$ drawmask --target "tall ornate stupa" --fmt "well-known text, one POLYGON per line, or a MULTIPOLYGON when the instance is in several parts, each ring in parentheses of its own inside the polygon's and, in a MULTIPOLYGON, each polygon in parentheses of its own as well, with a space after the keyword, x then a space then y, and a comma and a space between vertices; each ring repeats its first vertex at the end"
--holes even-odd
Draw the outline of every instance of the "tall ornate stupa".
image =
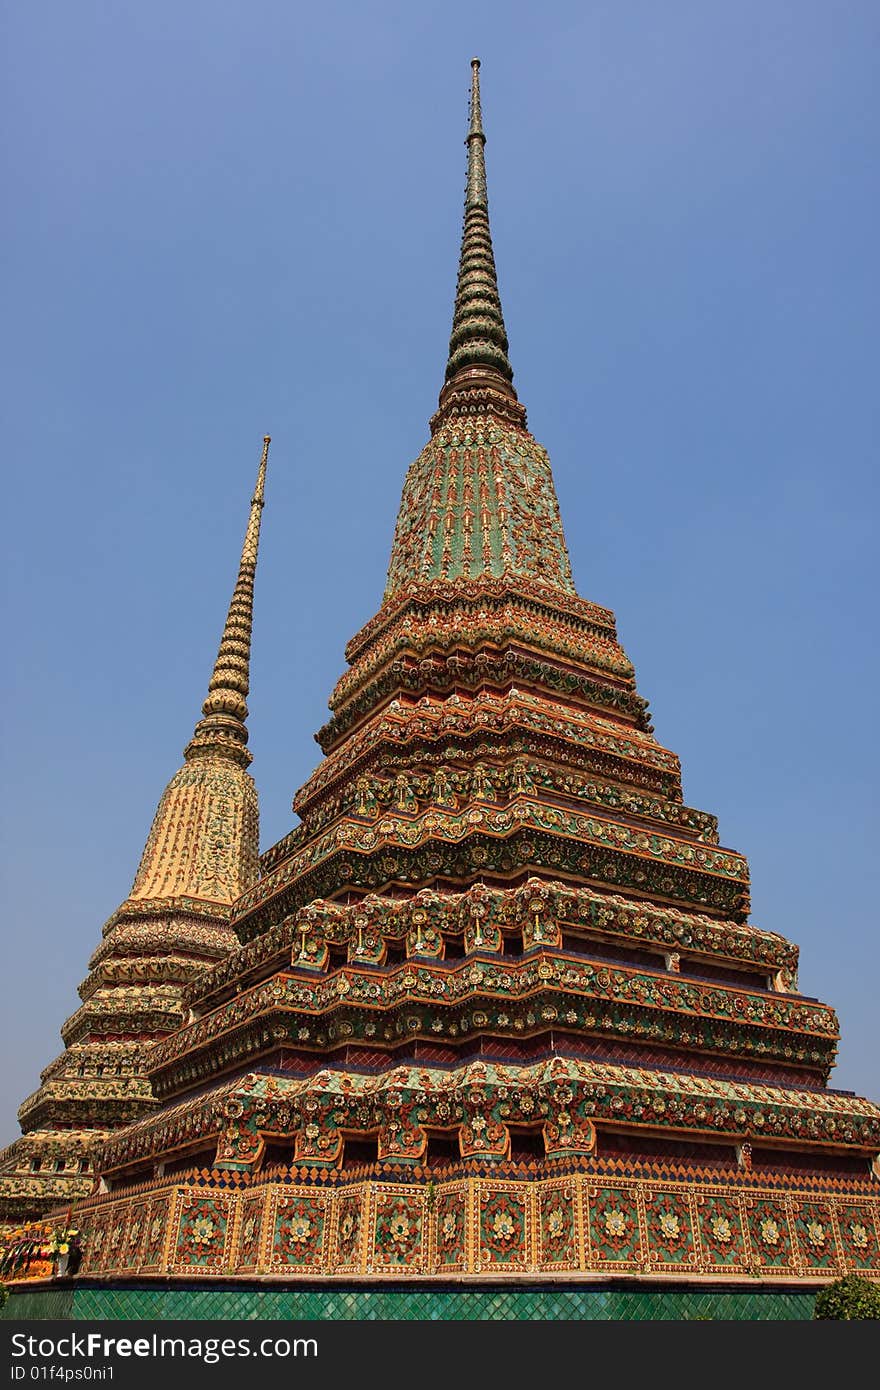
MULTIPOLYGON (((503 1285, 521 1316, 540 1316, 541 1299, 569 1300, 567 1316, 581 1316, 597 1290, 726 1290, 731 1299, 799 1293, 848 1269, 878 1273, 880 1111, 868 1101, 827 1087, 839 1033, 832 1009, 797 992, 797 947, 750 922, 747 860, 719 843, 716 818, 683 803, 679 759, 657 741, 611 612, 575 592, 548 456, 530 433, 513 381, 489 227, 478 61, 473 62, 463 239, 448 365, 429 441, 407 473, 381 609, 347 645, 348 668, 330 697, 331 718, 317 736, 324 758, 293 801, 301 823, 260 857, 258 877, 243 867, 230 917, 218 913, 217 964, 177 976, 187 1020, 163 1028, 143 1060, 156 1102, 101 1146, 101 1189, 78 1207, 87 1240, 81 1282, 235 1286, 241 1292, 280 1283, 301 1315, 316 1317, 330 1286, 361 1316, 371 1297, 422 1288, 439 1300, 465 1284, 470 1308, 503 1285)), ((151 838, 143 894, 179 893, 174 842, 161 827, 151 838)), ((210 828, 209 854, 225 846, 229 825, 210 828)), ((141 930, 123 912, 110 934, 141 930)), ((95 968, 129 957, 107 947, 95 968)))
POLYGON ((40 1088, 19 1107, 23 1135, 0 1154, 0 1225, 32 1217, 87 1195, 94 1186, 93 1159, 96 1145, 114 1130, 156 1108, 151 1087, 141 1068, 146 1045, 176 1030, 186 1018, 182 991, 204 968, 222 961, 238 942, 229 922, 232 903, 258 879, 258 805, 256 787, 247 769, 251 760, 246 727, 254 585, 269 442, 265 437, 237 579, 201 719, 184 754, 185 761, 162 795, 130 894, 104 926, 101 943, 89 962, 89 974, 78 990, 83 1003, 61 1028, 65 1051, 42 1072, 40 1088))

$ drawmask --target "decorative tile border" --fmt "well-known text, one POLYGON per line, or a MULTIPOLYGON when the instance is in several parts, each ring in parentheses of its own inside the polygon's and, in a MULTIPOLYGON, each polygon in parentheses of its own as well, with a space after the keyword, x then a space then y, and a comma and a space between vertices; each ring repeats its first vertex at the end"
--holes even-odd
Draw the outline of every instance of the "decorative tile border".
POLYGON ((384 1279, 473 1275, 488 1279, 529 1274, 737 1278, 816 1279, 854 1271, 880 1274, 880 1201, 684 1183, 607 1180, 580 1174, 530 1182, 474 1177, 443 1183, 365 1182, 347 1187, 273 1183, 227 1191, 195 1186, 113 1202, 79 1213, 88 1240, 81 1272, 87 1275, 267 1276, 286 1279, 373 1277, 384 1279))

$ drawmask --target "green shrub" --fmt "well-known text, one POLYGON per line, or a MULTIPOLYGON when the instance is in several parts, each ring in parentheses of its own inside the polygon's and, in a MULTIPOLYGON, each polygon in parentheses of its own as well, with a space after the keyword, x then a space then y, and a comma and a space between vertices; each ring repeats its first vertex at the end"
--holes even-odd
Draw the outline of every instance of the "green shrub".
POLYGON ((820 1319, 850 1320, 861 1319, 880 1320, 880 1288, 869 1280, 857 1275, 848 1275, 828 1285, 817 1294, 813 1318, 820 1319))

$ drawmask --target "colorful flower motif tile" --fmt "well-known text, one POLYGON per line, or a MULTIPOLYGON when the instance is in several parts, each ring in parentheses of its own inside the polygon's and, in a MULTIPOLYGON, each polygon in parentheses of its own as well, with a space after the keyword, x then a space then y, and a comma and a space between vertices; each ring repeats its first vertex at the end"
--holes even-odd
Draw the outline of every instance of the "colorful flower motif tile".
POLYGON ((796 1208, 793 1225, 801 1262, 807 1267, 826 1270, 835 1268, 838 1260, 832 1213, 829 1205, 821 1203, 800 1203, 796 1208))
POLYGON ((219 1270, 223 1268, 229 1217, 228 1201, 216 1196, 192 1196, 182 1198, 174 1256, 174 1265, 182 1269, 197 1268, 207 1270, 219 1270))
POLYGON ((434 1203, 435 1237, 435 1262, 437 1267, 450 1272, 463 1270, 466 1266, 466 1235, 467 1193, 465 1189, 444 1192, 437 1196, 434 1203))
POLYGON ((130 1209, 123 1239, 118 1254, 117 1267, 125 1271, 135 1269, 140 1264, 140 1256, 146 1232, 148 1204, 144 1203, 137 1203, 130 1209))
POLYGON ((264 1192, 258 1195, 246 1197, 242 1202, 238 1230, 238 1250, 237 1267, 245 1271, 254 1271, 260 1262, 260 1245, 263 1213, 268 1194, 264 1192))
POLYGON ((362 1262, 362 1239, 364 1227, 364 1204, 367 1199, 366 1193, 358 1191, 338 1198, 335 1235, 336 1253, 335 1264, 339 1269, 352 1270, 360 1270, 362 1262))
POLYGON ((496 1266, 523 1268, 529 1263, 527 1220, 527 1195, 523 1184, 516 1188, 480 1189, 479 1196, 478 1239, 479 1263, 482 1268, 496 1266))
POLYGON ((381 1193, 376 1199, 374 1221, 373 1266, 378 1269, 402 1268, 419 1271, 422 1260, 423 1230, 423 1201, 421 1192, 404 1192, 381 1193))
POLYGON ((604 1188, 590 1189, 588 1201, 588 1218, 589 1238, 592 1255, 597 1267, 632 1267, 639 1263, 641 1254, 640 1229, 637 1195, 634 1189, 604 1188))
POLYGON ((649 1256, 653 1264, 688 1266, 696 1263, 696 1254, 689 1201, 685 1193, 672 1191, 663 1192, 647 1191, 645 1195, 645 1206, 647 1241, 649 1256))
POLYGON ((535 1181, 476 1176, 451 1183, 367 1183, 335 1189, 275 1184, 226 1193, 196 1188, 135 1194, 81 1215, 85 1238, 84 1274, 130 1276, 139 1271, 200 1274, 353 1275, 493 1274, 535 1270, 562 1276, 571 1271, 635 1274, 756 1274, 762 1277, 829 1278, 843 1269, 875 1273, 880 1267, 877 1204, 868 1199, 680 1184, 657 1185, 621 1178, 606 1185, 595 1177, 575 1175, 535 1181))
POLYGON ((145 1225, 141 1264, 144 1269, 155 1269, 161 1264, 171 1202, 170 1196, 152 1201, 145 1210, 145 1225))
POLYGON ((543 1266, 566 1268, 576 1268, 579 1261, 575 1200, 575 1192, 571 1187, 555 1186, 541 1192, 538 1204, 539 1263, 543 1266))
POLYGON ((837 1208, 837 1222, 841 1245, 847 1266, 850 1270, 877 1270, 880 1266, 880 1251, 876 1226, 869 1207, 839 1204, 837 1208))
POLYGON ((734 1199, 722 1196, 697 1196, 697 1219, 704 1264, 712 1267, 731 1268, 735 1267, 744 1268, 748 1262, 739 1205, 734 1199))
POLYGON ((790 1267, 793 1262, 793 1252, 785 1208, 782 1200, 758 1200, 750 1199, 746 1201, 748 1225, 753 1256, 758 1265, 773 1268, 790 1267))
POLYGON ((293 1266, 318 1270, 322 1268, 327 1211, 327 1199, 301 1193, 292 1195, 279 1195, 275 1205, 270 1263, 274 1267, 286 1267, 293 1266))
POLYGON ((107 1260, 109 1249, 108 1235, 109 1213, 102 1213, 89 1221, 85 1231, 85 1242, 83 1259, 81 1267, 83 1273, 99 1272, 104 1269, 107 1260))
POLYGON ((121 1205, 112 1210, 107 1223, 104 1254, 104 1269, 119 1269, 124 1258, 124 1244, 127 1221, 127 1212, 125 1207, 121 1205))

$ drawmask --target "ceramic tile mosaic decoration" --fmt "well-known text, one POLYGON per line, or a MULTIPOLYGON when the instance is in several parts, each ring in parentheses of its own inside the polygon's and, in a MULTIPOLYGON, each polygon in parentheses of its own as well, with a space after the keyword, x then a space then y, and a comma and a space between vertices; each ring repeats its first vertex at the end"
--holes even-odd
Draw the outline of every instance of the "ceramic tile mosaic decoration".
POLYGON ((807 1318, 816 1287, 849 1271, 880 1275, 880 1109, 827 1085, 840 1034, 832 1007, 798 993, 798 947, 750 918, 748 861, 721 843, 715 815, 684 804, 679 758, 659 742, 610 610, 576 593, 548 455, 530 433, 513 381, 489 224, 478 62, 473 61, 464 223, 449 357, 429 440, 406 473, 385 588, 377 613, 350 641, 319 740, 322 758, 292 802, 300 823, 261 856, 246 723, 255 571, 270 444, 264 441, 237 582, 201 718, 158 808, 130 895, 106 924, 58 1057, 21 1111, 24 1134, 1 1158, 0 1211, 8 1226, 75 1205, 83 1262, 68 1287, 18 1287, 9 1316, 119 1317, 488 1318, 807 1318))

